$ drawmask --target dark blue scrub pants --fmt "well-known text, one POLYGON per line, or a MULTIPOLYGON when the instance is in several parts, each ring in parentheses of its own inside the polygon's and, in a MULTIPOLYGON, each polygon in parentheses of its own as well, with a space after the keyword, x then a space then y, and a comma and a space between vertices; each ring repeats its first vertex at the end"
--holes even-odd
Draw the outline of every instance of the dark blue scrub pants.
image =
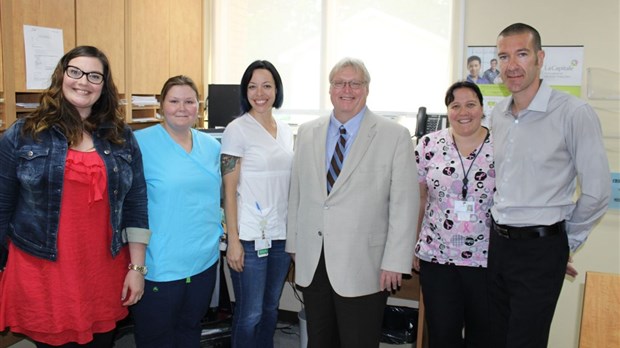
POLYGON ((161 282, 145 281, 145 292, 141 300, 131 308, 135 326, 134 334, 137 348, 200 348, 201 322, 209 307, 215 285, 217 270, 217 263, 216 263, 206 270, 189 278, 170 282, 161 282))

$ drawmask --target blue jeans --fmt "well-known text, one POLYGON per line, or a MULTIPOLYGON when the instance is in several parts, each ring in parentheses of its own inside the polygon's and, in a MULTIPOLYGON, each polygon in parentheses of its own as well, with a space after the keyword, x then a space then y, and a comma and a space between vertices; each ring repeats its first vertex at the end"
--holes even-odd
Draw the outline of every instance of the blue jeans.
POLYGON ((277 321, 279 302, 283 287, 290 263, 290 256, 285 251, 285 240, 272 241, 272 246, 269 250, 269 256, 259 258, 254 249, 254 241, 241 241, 245 252, 243 272, 230 271, 233 284, 235 299, 235 304, 233 316, 232 339, 232 347, 247 348, 255 347, 266 348, 273 348, 273 337, 275 332, 277 321))

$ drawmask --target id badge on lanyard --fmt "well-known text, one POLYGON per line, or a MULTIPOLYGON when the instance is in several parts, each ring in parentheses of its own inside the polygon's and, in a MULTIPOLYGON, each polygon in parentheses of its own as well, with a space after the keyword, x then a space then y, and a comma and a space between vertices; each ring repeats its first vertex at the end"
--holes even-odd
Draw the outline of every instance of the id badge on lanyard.
POLYGON ((458 221, 475 221, 475 215, 474 217, 475 207, 475 201, 465 201, 459 200, 455 202, 455 209, 456 217, 458 221))
POLYGON ((267 224, 267 220, 262 216, 262 212, 259 204, 256 201, 256 206, 258 210, 261 215, 261 219, 259 222, 259 226, 261 233, 261 239, 255 240, 255 244, 254 248, 259 258, 268 256, 271 245, 271 240, 266 238, 265 231, 267 224))

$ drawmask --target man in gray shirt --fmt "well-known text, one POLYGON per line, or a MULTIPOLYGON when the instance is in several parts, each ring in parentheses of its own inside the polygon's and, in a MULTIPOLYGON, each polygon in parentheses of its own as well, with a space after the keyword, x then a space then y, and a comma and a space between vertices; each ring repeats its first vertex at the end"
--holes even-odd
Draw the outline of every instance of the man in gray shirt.
POLYGON ((512 95, 497 104, 492 112, 491 125, 495 140, 496 190, 492 212, 494 222, 491 233, 488 264, 492 330, 491 335, 491 347, 546 347, 551 323, 565 274, 573 276, 578 274, 570 263, 569 254, 583 244, 596 223, 606 211, 611 191, 609 167, 602 139, 601 125, 595 112, 587 103, 573 96, 552 89, 539 77, 545 56, 539 33, 529 25, 516 23, 503 30, 498 36, 497 44, 501 78, 512 95), (574 200, 577 182, 580 188, 579 196, 574 200))

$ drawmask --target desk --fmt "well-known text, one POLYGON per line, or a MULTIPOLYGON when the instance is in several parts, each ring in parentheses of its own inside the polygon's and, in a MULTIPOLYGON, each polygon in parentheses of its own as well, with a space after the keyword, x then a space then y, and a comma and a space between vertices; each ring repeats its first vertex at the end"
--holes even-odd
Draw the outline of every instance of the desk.
POLYGON ((593 272, 586 272, 586 279, 580 333, 579 348, 603 348, 620 347, 620 275, 616 274, 593 272))

